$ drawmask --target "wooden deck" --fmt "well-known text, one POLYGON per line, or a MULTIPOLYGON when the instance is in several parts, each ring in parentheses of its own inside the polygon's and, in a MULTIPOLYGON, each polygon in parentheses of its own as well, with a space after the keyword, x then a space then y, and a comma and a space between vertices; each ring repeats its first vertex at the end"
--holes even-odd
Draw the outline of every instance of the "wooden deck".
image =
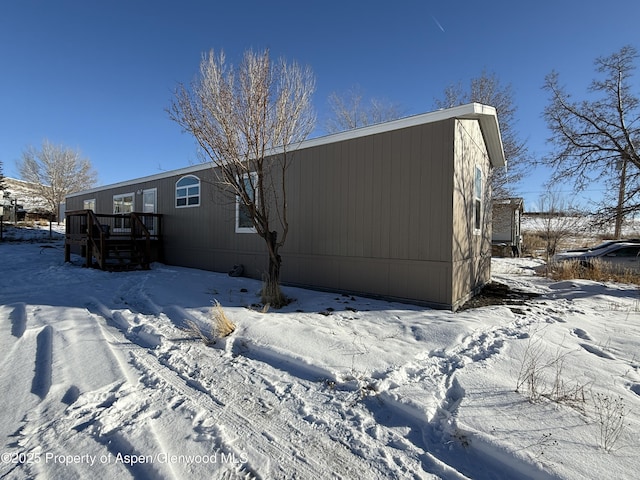
POLYGON ((72 248, 85 258, 85 266, 98 268, 109 271, 116 271, 140 269, 148 269, 152 261, 162 260, 162 215, 136 212, 125 214, 97 214, 90 210, 66 211, 65 261, 70 262, 72 248))

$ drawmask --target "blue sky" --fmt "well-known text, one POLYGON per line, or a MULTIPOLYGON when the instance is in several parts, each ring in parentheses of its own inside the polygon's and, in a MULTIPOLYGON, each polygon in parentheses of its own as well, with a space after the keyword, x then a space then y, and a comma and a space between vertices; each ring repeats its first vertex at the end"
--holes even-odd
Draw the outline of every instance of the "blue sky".
MULTIPOLYGON (((245 50, 269 48, 273 54, 311 66, 316 76, 317 88, 314 98, 319 121, 314 137, 322 134, 329 94, 359 85, 366 95, 401 103, 409 115, 431 111, 447 84, 467 81, 486 69, 514 89, 519 131, 534 155, 543 156, 548 150, 548 132, 541 115, 548 98, 541 88, 546 74, 555 69, 568 89, 580 97, 594 76, 593 61, 597 56, 609 55, 628 43, 640 48, 640 2, 633 0, 539 0, 535 2, 493 1, 332 1, 247 1, 222 2, 199 0, 101 0, 0 0, 0 155, 6 176, 19 177, 15 163, 28 145, 40 146, 43 139, 81 150, 98 171, 100 184, 107 184, 178 168, 198 162, 195 143, 166 115, 176 84, 193 80, 204 52, 223 49, 230 60, 237 61, 245 50)), ((548 175, 541 169, 532 171, 520 189, 530 207, 535 205, 548 175)))

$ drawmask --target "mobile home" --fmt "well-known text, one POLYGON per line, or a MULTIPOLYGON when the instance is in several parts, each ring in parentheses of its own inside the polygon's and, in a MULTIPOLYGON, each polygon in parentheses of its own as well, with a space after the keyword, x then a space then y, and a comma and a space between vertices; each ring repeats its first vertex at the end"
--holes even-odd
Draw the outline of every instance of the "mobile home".
MULTIPOLYGON (((287 284, 406 300, 455 310, 490 280, 491 247, 491 194, 488 180, 491 169, 506 165, 495 108, 475 103, 304 141, 296 149, 286 175, 289 233, 282 252, 281 280, 287 284)), ((268 267, 265 245, 242 216, 234 196, 222 201, 211 164, 201 164, 69 195, 66 200, 66 212, 87 210, 111 216, 134 212, 161 217, 162 261, 168 264, 227 272, 235 265, 243 264, 245 276, 260 278, 268 267)), ((127 230, 123 222, 112 229, 127 230)))

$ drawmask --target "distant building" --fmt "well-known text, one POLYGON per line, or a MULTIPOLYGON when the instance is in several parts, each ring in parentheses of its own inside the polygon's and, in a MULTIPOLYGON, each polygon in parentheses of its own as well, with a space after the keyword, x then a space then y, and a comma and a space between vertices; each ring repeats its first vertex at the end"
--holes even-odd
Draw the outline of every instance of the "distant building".
POLYGON ((496 256, 520 256, 522 252, 522 236, 521 225, 522 215, 524 211, 524 198, 510 198, 508 199, 494 199, 492 207, 492 253, 496 256))
POLYGON ((0 213, 5 221, 15 221, 17 214, 17 220, 20 221, 30 218, 36 219, 42 217, 48 218, 48 202, 37 191, 33 183, 7 177, 3 177, 4 187, 0 200, 0 213))

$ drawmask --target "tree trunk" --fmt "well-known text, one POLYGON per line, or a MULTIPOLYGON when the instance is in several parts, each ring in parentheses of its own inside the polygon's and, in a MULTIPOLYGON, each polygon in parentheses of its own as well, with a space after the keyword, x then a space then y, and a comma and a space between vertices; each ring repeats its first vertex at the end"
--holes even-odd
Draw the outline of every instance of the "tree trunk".
POLYGON ((280 308, 286 304, 286 299, 280 289, 280 279, 281 257, 279 254, 279 246, 277 243, 277 232, 274 231, 269 233, 266 239, 269 255, 268 272, 262 290, 262 303, 266 305, 268 304, 274 308, 280 308))
POLYGON ((623 210, 626 191, 626 177, 627 159, 628 158, 624 157, 621 162, 620 182, 619 189, 618 201, 616 209, 615 228, 614 235, 615 239, 620 239, 622 235, 622 227, 624 218, 624 214, 623 210))

